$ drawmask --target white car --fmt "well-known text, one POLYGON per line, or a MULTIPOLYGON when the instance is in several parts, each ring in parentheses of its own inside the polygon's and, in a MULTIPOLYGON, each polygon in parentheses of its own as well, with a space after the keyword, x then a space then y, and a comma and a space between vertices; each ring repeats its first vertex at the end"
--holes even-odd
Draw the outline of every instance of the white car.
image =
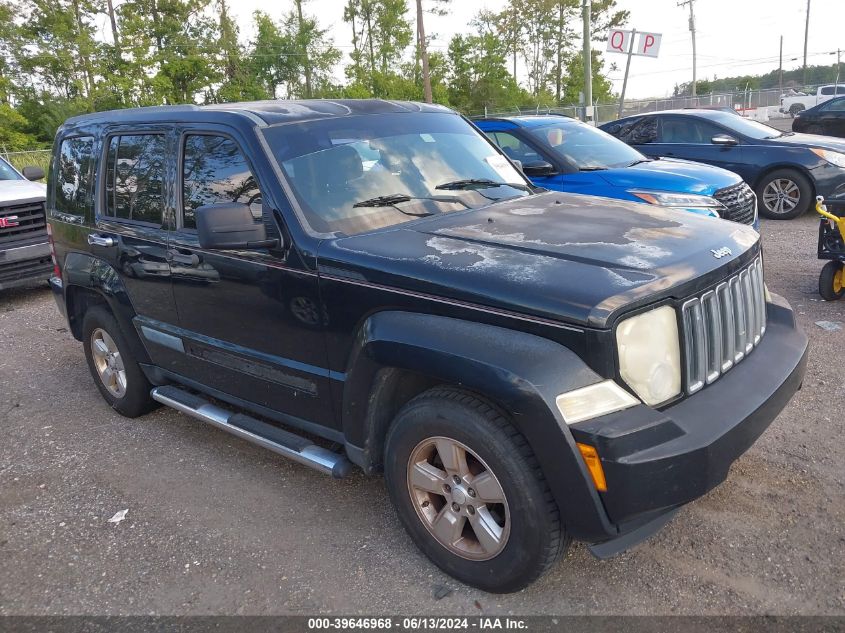
POLYGON ((44 178, 44 170, 38 167, 25 167, 22 174, 0 157, 0 291, 39 280, 47 280, 52 272, 52 263, 47 234, 45 210, 46 187, 43 183, 31 182, 44 178))

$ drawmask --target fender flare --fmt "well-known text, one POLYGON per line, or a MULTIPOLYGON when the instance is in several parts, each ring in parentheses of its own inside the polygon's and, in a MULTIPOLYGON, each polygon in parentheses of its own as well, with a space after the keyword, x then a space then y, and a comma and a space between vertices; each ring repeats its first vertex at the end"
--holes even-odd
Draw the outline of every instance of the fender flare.
MULTIPOLYGON (((136 313, 119 273, 106 261, 85 253, 71 252, 65 257, 63 271, 63 294, 69 323, 76 337, 75 324, 71 322, 72 315, 68 301, 76 288, 81 288, 100 297, 113 314, 124 337, 130 346, 135 359, 142 363, 150 363, 149 355, 132 324, 136 313)), ((81 340, 81 323, 78 324, 79 340, 81 340)))
POLYGON ((385 310, 370 316, 359 329, 350 355, 343 397, 342 422, 350 457, 366 469, 381 458, 382 436, 386 430, 373 423, 373 409, 378 400, 373 394, 379 387, 379 373, 386 368, 412 371, 441 384, 450 384, 466 388, 489 398, 508 411, 514 423, 529 443, 542 468, 560 510, 564 524, 573 537, 593 541, 615 535, 617 530, 610 522, 571 433, 558 410, 555 401, 558 394, 601 381, 602 377, 589 368, 575 353, 554 341, 524 332, 442 316, 385 310))

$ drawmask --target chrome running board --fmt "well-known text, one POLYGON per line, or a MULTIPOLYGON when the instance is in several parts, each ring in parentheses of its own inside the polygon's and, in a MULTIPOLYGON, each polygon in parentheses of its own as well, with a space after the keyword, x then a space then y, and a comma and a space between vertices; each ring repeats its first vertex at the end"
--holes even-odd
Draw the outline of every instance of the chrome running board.
POLYGON ((158 402, 285 457, 335 478, 342 478, 348 474, 351 468, 351 463, 345 456, 316 445, 308 439, 244 414, 231 412, 206 400, 199 396, 174 386, 163 386, 152 389, 151 397, 158 402))

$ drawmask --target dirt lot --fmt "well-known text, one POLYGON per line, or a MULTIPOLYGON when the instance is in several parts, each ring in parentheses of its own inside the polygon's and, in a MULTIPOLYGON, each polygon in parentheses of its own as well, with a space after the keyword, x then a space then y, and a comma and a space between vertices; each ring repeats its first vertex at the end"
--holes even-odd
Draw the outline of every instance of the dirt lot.
POLYGON ((629 614, 845 614, 845 527, 843 426, 845 329, 827 332, 816 321, 845 321, 845 303, 823 303, 817 295, 816 220, 808 216, 794 222, 764 223, 768 286, 791 301, 811 339, 811 359, 803 390, 750 451, 736 463, 727 482, 681 511, 667 528, 632 552, 601 563, 576 544, 552 572, 530 588, 514 595, 496 596, 469 589, 443 575, 419 553, 397 522, 381 480, 356 476, 336 482, 165 408, 139 420, 122 419, 103 403, 84 364, 81 346, 69 335, 46 288, 0 293, 0 614, 268 614, 272 613, 629 614), (106 520, 126 508, 127 518, 116 526, 106 520))

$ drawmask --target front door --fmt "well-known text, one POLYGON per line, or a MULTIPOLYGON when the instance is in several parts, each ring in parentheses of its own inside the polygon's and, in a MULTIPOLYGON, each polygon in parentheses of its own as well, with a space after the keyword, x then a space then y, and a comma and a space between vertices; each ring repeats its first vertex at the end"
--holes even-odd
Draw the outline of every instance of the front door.
POLYGON ((737 138, 734 133, 710 122, 691 116, 677 116, 668 115, 661 116, 657 142, 649 147, 649 152, 664 157, 683 159, 710 164, 743 174, 743 148, 742 144, 730 145, 719 145, 712 143, 711 139, 717 135, 728 135, 737 138))
POLYGON ((264 222, 270 235, 279 235, 279 227, 269 200, 263 200, 261 187, 236 135, 222 128, 206 127, 199 129, 183 128, 179 142, 177 228, 172 234, 168 255, 177 310, 185 352, 176 372, 207 387, 266 413, 277 412, 289 422, 308 428, 336 426, 332 410, 323 329, 324 322, 316 275, 291 263, 291 251, 280 248, 245 250, 205 250, 200 247, 196 227, 196 210, 205 205, 234 201, 249 205, 256 222, 264 222))

